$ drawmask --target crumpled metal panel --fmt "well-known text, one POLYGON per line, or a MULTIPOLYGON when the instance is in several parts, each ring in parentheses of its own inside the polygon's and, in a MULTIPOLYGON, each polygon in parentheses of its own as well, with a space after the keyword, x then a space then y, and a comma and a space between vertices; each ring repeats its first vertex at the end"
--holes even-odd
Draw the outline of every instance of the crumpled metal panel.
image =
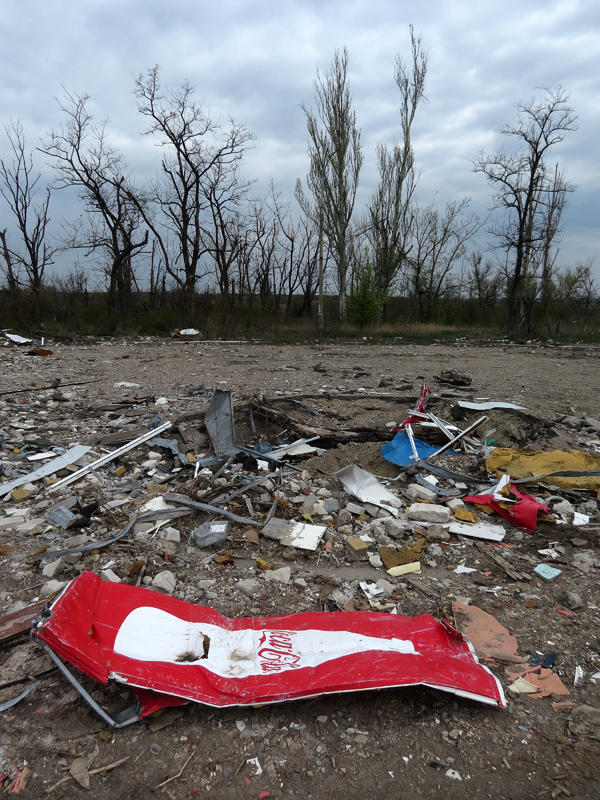
POLYGON ((235 440, 234 419, 232 397, 231 391, 215 389, 205 416, 205 424, 217 456, 225 456, 237 453, 239 449, 236 444, 235 440))
POLYGON ((425 685, 493 705, 506 705, 501 685, 487 668, 480 665, 469 642, 449 626, 428 615, 413 618, 372 612, 304 613, 283 616, 229 619, 208 606, 198 606, 146 589, 107 582, 86 571, 70 583, 38 623, 33 634, 55 653, 101 683, 113 680, 154 693, 141 714, 179 698, 219 706, 254 705, 338 692, 402 686, 425 685))

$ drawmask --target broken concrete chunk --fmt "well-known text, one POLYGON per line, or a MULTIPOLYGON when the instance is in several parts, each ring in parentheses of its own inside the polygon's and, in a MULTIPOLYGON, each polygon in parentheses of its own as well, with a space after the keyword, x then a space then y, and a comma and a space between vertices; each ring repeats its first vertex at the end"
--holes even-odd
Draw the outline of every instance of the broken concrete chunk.
POLYGON ((177 543, 173 541, 161 539, 156 542, 156 551, 161 554, 165 554, 169 556, 175 555, 177 551, 177 543))
POLYGON ((460 508, 461 509, 465 508, 464 501, 459 498, 453 498, 446 503, 446 506, 452 510, 450 511, 455 511, 460 508))
POLYGON ((347 524, 352 521, 352 516, 351 512, 347 509, 343 509, 338 515, 335 523, 338 528, 347 524))
POLYGON ((283 567, 276 570, 269 570, 264 572, 264 577, 266 581, 271 582, 277 582, 285 584, 289 583, 291 575, 291 567, 283 567))
POLYGON ((559 514, 574 514, 574 508, 568 500, 564 499, 563 500, 553 505, 552 512, 559 514))
POLYGON ((235 585, 238 590, 248 597, 250 597, 261 589, 261 584, 257 580, 253 579, 245 579, 247 580, 238 581, 235 585))
POLYGON ((108 568, 101 571, 101 577, 102 580, 114 583, 120 583, 121 580, 112 569, 108 568))
POLYGON ((433 526, 429 527, 425 533, 425 537, 428 542, 432 542, 447 541, 451 538, 449 533, 444 529, 433 526))
POLYGON ((50 579, 54 578, 62 572, 65 568, 65 564, 61 557, 56 560, 50 562, 43 567, 42 574, 50 579))
POLYGON ((408 499, 412 501, 420 499, 429 501, 430 502, 434 502, 437 496, 436 493, 418 484, 410 484, 406 490, 405 493, 408 499))
POLYGON ((81 546, 89 541, 89 536, 84 533, 65 539, 63 543, 63 548, 68 549, 81 546))
POLYGON ((438 523, 445 523, 449 521, 450 517, 450 509, 444 506, 433 504, 413 503, 409 508, 407 512, 409 519, 424 522, 428 522, 433 524, 438 523))
POLYGON ((380 579, 376 582, 376 586, 383 591, 385 596, 391 595, 395 589, 395 585, 384 579, 380 579))
POLYGON ((347 511, 354 515, 360 516, 364 516, 366 512, 365 508, 358 505, 354 503, 350 502, 346 506, 347 511))
POLYGON ((565 595, 565 602, 568 607, 573 610, 580 609, 583 605, 583 601, 581 596, 577 593, 571 591, 567 591, 565 595))
POLYGON ((176 528, 168 527, 159 533, 160 538, 167 541, 176 542, 181 542, 181 537, 180 533, 176 528))
POLYGON ((43 598, 49 597, 55 594, 63 588, 67 584, 61 581, 55 580, 49 580, 41 589, 40 593, 40 597, 43 598))
POLYGON ((569 731, 576 736, 587 736, 593 739, 600 740, 600 709, 587 705, 581 705, 573 710, 569 722, 569 731))
POLYGON ((194 541, 198 547, 207 547, 221 544, 226 540, 227 536, 228 522, 221 520, 213 522, 204 523, 191 532, 190 536, 194 541))
POLYGON ((174 574, 168 570, 164 570, 155 576, 152 582, 152 587, 171 595, 174 591, 176 586, 176 578, 174 574))
POLYGON ((406 523, 401 522, 395 519, 386 519, 384 522, 384 526, 385 532, 389 537, 397 539, 403 537, 408 527, 406 523))

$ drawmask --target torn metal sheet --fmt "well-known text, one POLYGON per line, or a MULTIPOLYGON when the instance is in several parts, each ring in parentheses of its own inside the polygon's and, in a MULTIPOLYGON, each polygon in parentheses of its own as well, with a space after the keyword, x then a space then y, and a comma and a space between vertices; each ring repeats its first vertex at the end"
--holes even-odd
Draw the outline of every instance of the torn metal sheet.
POLYGON ((239 449, 236 444, 235 440, 234 419, 232 397, 232 392, 219 389, 215 389, 205 416, 205 424, 217 456, 227 456, 237 453, 239 449))
MULTIPOLYGON (((281 616, 229 619, 208 606, 192 605, 170 596, 122 584, 106 582, 86 571, 68 585, 34 629, 33 637, 53 652, 55 662, 64 659, 95 680, 105 684, 110 680, 155 693, 154 708, 172 704, 175 697, 217 706, 247 706, 359 690, 424 685, 492 705, 506 706, 501 683, 478 661, 471 646, 455 630, 427 615, 414 618, 369 612, 304 613, 281 616)), ((148 713, 142 696, 141 717, 148 713)))
POLYGON ((261 527, 263 524, 255 520, 242 517, 224 509, 211 505, 187 499, 174 496, 165 496, 166 501, 174 503, 178 503, 205 511, 212 514, 225 517, 230 520, 254 527, 261 527))
POLYGON ((46 512, 47 519, 54 524, 66 529, 70 527, 74 522, 76 520, 80 519, 80 516, 74 514, 67 508, 63 505, 60 505, 46 512))
POLYGON ((88 552, 101 549, 124 538, 136 522, 141 520, 141 518, 134 518, 127 523, 123 530, 111 538, 99 541, 93 541, 70 548, 57 551, 45 552, 37 559, 40 561, 78 553, 88 552))
POLYGON ((182 465, 189 467, 191 464, 188 459, 186 454, 181 453, 178 442, 175 438, 171 439, 167 439, 157 436, 150 440, 151 444, 169 449, 173 454, 174 456, 178 458, 182 465))
POLYGON ((289 522, 285 520, 277 518, 273 518, 262 528, 262 534, 267 538, 275 540, 284 546, 288 546, 306 550, 315 551, 328 527, 314 525, 298 522, 289 522))
MULTIPOLYGON (((71 475, 64 478, 48 487, 48 492, 54 492, 63 487, 78 480, 86 475, 90 472, 119 457, 132 449, 154 437, 171 426, 171 422, 167 422, 156 428, 149 431, 131 442, 83 467, 79 470, 71 475)), ((86 448, 86 451, 90 448, 86 448)))
POLYGON ((449 533, 494 541, 502 541, 506 533, 505 529, 501 526, 484 523, 475 524, 456 522, 451 522, 449 526, 442 526, 448 529, 449 533))
POLYGON ((370 473, 356 465, 349 465, 334 473, 348 492, 363 502, 371 503, 383 508, 394 516, 398 517, 398 509, 401 505, 400 499, 388 490, 370 473))
POLYGON ((475 402, 458 400, 458 406, 470 410, 478 410, 507 409, 523 411, 527 410, 526 408, 512 403, 491 401, 489 402, 475 402))
POLYGON ((36 481, 49 476, 75 462, 87 453, 91 449, 89 446, 77 445, 65 453, 40 467, 34 471, 28 474, 7 482, 0 484, 0 496, 4 496, 16 488, 26 483, 36 481))
POLYGON ((25 689, 17 696, 1 704, 0 705, 0 713, 5 711, 17 705, 20 701, 24 699, 42 682, 40 681, 36 681, 25 689))

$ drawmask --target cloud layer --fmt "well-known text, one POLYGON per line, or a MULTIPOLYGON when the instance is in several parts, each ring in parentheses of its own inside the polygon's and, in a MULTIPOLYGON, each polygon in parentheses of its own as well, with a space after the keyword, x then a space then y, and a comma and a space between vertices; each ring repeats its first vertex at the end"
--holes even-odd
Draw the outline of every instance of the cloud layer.
MULTIPOLYGON (((417 7, 405 0, 274 0, 177 1, 169 5, 155 0, 64 0, 59 5, 22 0, 5 5, 2 31, 0 105, 3 125, 20 118, 31 146, 61 121, 55 98, 66 89, 91 95, 91 109, 98 121, 107 120, 112 141, 120 147, 137 175, 151 176, 159 162, 153 142, 142 137, 144 122, 135 108, 132 77, 160 63, 164 82, 176 86, 188 78, 213 117, 226 121, 229 116, 245 124, 258 138, 246 162, 247 177, 258 178, 257 188, 265 191, 271 178, 289 201, 293 199, 294 182, 307 173, 306 128, 301 103, 312 106, 315 69, 327 70, 336 48, 349 47, 350 81, 365 153, 359 201, 365 202, 376 183, 375 146, 380 141, 391 143, 399 137, 398 90, 393 79, 395 54, 410 58, 409 24, 421 35, 430 57, 425 102, 417 112, 413 140, 420 177, 419 198, 424 202, 471 196, 473 209, 484 215, 492 200, 484 177, 473 173, 471 160, 480 152, 496 150, 502 143, 498 127, 515 119, 515 101, 528 100, 539 86, 553 88, 563 83, 579 116, 579 131, 570 135, 553 154, 578 188, 565 214, 560 262, 565 265, 597 255, 599 247, 600 97, 600 6, 590 0, 507 0, 503 3, 425 0, 417 7)), ((57 198, 53 218, 70 213, 70 198, 57 198)), ((7 158, 7 140, 0 136, 0 157, 7 158)), ((8 224, 4 209, 0 209, 2 225, 8 224)))

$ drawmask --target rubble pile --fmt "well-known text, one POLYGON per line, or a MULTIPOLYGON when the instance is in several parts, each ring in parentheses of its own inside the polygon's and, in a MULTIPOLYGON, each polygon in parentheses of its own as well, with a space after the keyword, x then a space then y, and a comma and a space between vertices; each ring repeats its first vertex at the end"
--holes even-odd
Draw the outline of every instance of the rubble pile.
MULTIPOLYGON (((168 726, 192 712, 168 707, 194 695, 161 689, 137 700, 117 676, 106 684, 79 673, 72 689, 53 665, 70 657, 40 643, 53 611, 88 572, 104 582, 207 608, 229 619, 261 620, 288 614, 290 631, 301 614, 370 614, 413 618, 429 614, 467 642, 499 687, 498 703, 521 724, 546 705, 565 747, 597 735, 600 680, 598 541, 600 530, 600 422, 592 415, 556 412, 545 419, 506 399, 482 400, 475 395, 470 373, 448 368, 421 384, 381 380, 376 388, 322 387, 316 391, 232 392, 220 386, 186 385, 178 398, 141 393, 137 381, 114 381, 113 396, 94 396, 87 379, 0 394, 0 706, 4 720, 15 721, 25 703, 41 704, 45 690, 63 715, 92 701, 111 723, 135 701, 154 710, 149 729, 163 718, 168 726), (395 414, 369 428, 363 403, 359 423, 340 414, 339 398, 385 404, 395 414), (22 638, 34 624, 34 642, 22 638)), ((89 755, 68 774, 83 787, 98 770, 117 771, 123 761, 105 756, 100 767, 89 755)), ((0 748, 0 789, 31 780, 0 748)), ((360 653, 345 669, 350 691, 360 672, 360 653)), ((218 643, 205 636, 205 651, 179 660, 210 658, 218 643)), ((441 762, 447 778, 456 778, 453 758, 441 762)), ((146 601, 176 614, 170 600, 146 601)), ((451 729, 443 739, 453 743, 464 734, 451 729)), ((246 737, 247 723, 237 715, 237 732, 246 737)), ((549 783, 553 792, 563 779, 557 772, 549 783)), ((75 657, 68 667, 86 671, 75 657)), ((105 597, 130 597, 116 589, 105 597)), ((366 737, 359 729, 347 741, 366 737)))

